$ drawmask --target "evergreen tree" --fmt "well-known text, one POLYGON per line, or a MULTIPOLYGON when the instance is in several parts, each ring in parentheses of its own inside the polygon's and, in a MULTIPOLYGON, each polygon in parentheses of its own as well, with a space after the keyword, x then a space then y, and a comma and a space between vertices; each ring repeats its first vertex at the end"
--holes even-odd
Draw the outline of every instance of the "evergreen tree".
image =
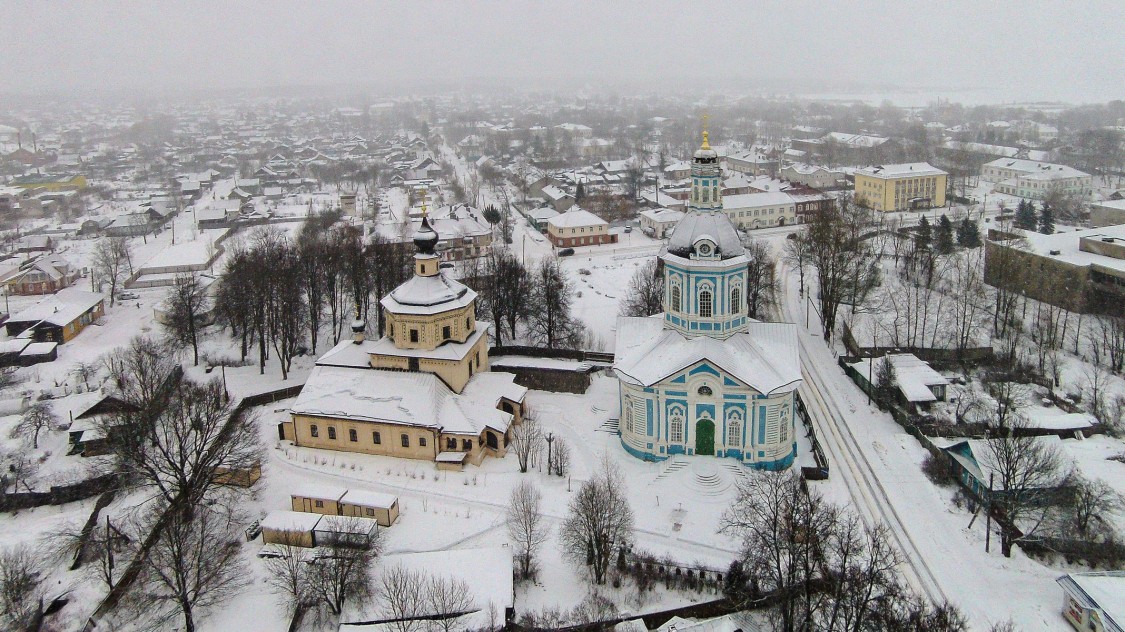
POLYGON ((585 197, 585 189, 584 184, 581 180, 576 184, 575 199, 576 203, 580 203, 585 197))
POLYGON ((970 221, 967 217, 962 220, 957 232, 957 241, 960 246, 967 248, 975 248, 981 246, 979 227, 976 222, 970 221))
POLYGON ((933 231, 927 217, 923 216, 918 225, 916 240, 916 248, 919 250, 929 250, 933 240, 933 231))
POLYGON ((498 209, 493 205, 488 205, 482 212, 483 217, 492 227, 501 222, 501 215, 498 209))
POLYGON ((1053 210, 1046 201, 1043 201, 1038 220, 1038 231, 1043 234, 1053 234, 1055 231, 1055 223, 1053 215, 1053 210))
POLYGON ((937 251, 941 254, 948 254, 952 252, 954 248, 954 231, 953 226, 947 215, 943 214, 940 219, 937 231, 937 251))
POLYGON ((1035 231, 1037 226, 1036 211, 1033 202, 1021 200, 1017 208, 1015 219, 1015 226, 1021 229, 1035 231))

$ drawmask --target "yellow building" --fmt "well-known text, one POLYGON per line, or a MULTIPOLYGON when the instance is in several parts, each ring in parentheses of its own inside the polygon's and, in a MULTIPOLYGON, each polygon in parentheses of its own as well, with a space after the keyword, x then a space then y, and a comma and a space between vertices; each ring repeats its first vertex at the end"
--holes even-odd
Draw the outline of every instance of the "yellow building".
POLYGON ((88 187, 87 178, 83 175, 68 175, 64 176, 50 175, 30 174, 15 178, 8 184, 21 189, 35 189, 53 192, 68 190, 81 191, 88 187))
POLYGON ((435 251, 438 237, 425 216, 413 240, 417 249, 414 276, 381 299, 388 334, 375 342, 364 339, 365 322, 353 322, 354 341, 343 341, 320 358, 290 412, 292 421, 281 424, 280 437, 301 446, 435 461, 440 468, 459 468, 466 462, 478 465, 485 456, 502 457, 506 452, 512 424, 521 423, 526 388, 515 384, 513 373, 489 373, 487 324, 475 320, 476 292, 444 274, 435 251))
POLYGON ((944 206, 946 202, 947 173, 925 162, 874 166, 855 171, 855 196, 857 201, 876 211, 886 212, 922 209, 944 206))

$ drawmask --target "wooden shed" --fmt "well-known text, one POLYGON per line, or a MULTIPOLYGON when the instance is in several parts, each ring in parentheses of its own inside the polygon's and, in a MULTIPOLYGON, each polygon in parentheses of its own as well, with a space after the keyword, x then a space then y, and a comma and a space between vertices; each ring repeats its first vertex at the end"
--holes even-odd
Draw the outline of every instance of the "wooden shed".
POLYGON ((341 515, 340 500, 347 492, 346 488, 331 486, 303 485, 291 493, 291 507, 293 511, 330 515, 341 515))
POLYGON ((320 514, 280 510, 271 512, 259 523, 262 529, 263 542, 270 544, 289 545, 305 547, 313 547, 315 543, 314 532, 321 517, 320 514))
POLYGON ((399 506, 397 497, 391 494, 382 493, 363 490, 348 490, 339 500, 340 515, 369 518, 377 521, 380 526, 387 527, 392 526, 399 516, 399 506))

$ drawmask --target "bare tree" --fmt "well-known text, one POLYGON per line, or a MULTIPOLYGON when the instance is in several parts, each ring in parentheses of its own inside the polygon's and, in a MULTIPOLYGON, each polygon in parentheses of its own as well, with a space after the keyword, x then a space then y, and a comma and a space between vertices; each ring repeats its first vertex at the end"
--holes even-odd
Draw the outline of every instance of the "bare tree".
POLYGON ((531 481, 523 480, 511 493, 506 515, 506 525, 509 537, 518 552, 519 576, 525 580, 533 578, 536 571, 535 556, 538 549, 547 539, 549 532, 541 511, 541 493, 531 481))
POLYGON ((548 465, 548 473, 552 473, 558 476, 566 476, 570 465, 570 451, 566 442, 560 438, 557 438, 551 455, 551 461, 548 465))
POLYGON ((92 257, 92 263, 93 273, 100 283, 108 283, 110 287, 110 307, 114 307, 118 286, 127 276, 132 274, 132 266, 131 251, 127 237, 102 237, 95 246, 92 257))
POLYGON ((129 406, 145 414, 153 414, 162 407, 182 369, 172 355, 152 338, 137 335, 126 345, 110 352, 100 359, 107 370, 108 378, 116 396, 129 406))
POLYGON ((287 610, 290 616, 297 616, 311 606, 313 601, 310 578, 312 558, 311 550, 298 542, 298 535, 285 533, 281 542, 274 545, 278 554, 264 560, 267 573, 266 581, 278 596, 280 602, 287 610))
POLYGON ((194 632, 199 611, 217 605, 234 594, 248 580, 241 554, 237 526, 230 515, 214 507, 199 507, 191 516, 176 510, 171 510, 145 560, 145 596, 158 606, 173 605, 172 609, 163 606, 157 614, 165 622, 178 616, 182 618, 185 632, 194 632))
POLYGON ((384 603, 384 616, 392 621, 392 628, 398 632, 412 632, 424 623, 418 619, 426 613, 427 603, 426 587, 427 581, 423 574, 400 565, 395 565, 388 568, 384 568, 379 580, 379 591, 384 603))
POLYGON ((169 342, 177 348, 191 347, 193 354, 193 365, 198 366, 199 358, 199 337, 206 324, 205 315, 210 309, 210 300, 204 287, 200 282, 199 277, 191 273, 177 275, 172 289, 166 299, 167 310, 165 318, 161 322, 169 342))
POLYGON ((805 293, 805 272, 809 265, 810 257, 808 249, 810 245, 810 241, 799 237, 797 233, 792 233, 793 238, 786 240, 781 257, 784 262, 798 272, 799 284, 799 291, 803 297, 805 293))
MULTIPOLYGON (((990 493, 993 504, 1000 509, 1010 522, 1021 530, 1025 538, 1034 535, 1046 516, 1050 496, 1067 475, 1062 457, 1057 447, 1040 437, 1028 436, 1025 431, 1029 423, 1017 415, 1008 427, 986 441, 983 457, 988 464, 987 470, 995 475, 995 490, 990 493)), ((1009 529, 1001 528, 1001 547, 1005 556, 1010 556, 1014 536, 1009 529)))
POLYGON ((37 555, 27 544, 7 548, 0 552, 0 619, 8 629, 37 629, 36 623, 43 613, 43 596, 41 588, 42 574, 37 555))
POLYGON ((21 416, 20 420, 13 429, 12 436, 29 437, 32 449, 38 449, 38 440, 41 432, 46 429, 50 429, 56 422, 56 418, 50 400, 35 400, 21 416))
POLYGON ((568 515, 560 527, 559 540, 564 556, 576 564, 587 566, 595 584, 605 584, 612 559, 624 548, 628 547, 633 537, 633 514, 626 495, 624 478, 617 467, 607 456, 603 456, 600 468, 590 480, 584 481, 569 504, 568 515))
POLYGON ((219 379, 200 384, 185 378, 167 400, 167 404, 155 414, 127 410, 107 416, 105 432, 114 439, 110 443, 120 466, 139 485, 153 489, 169 504, 183 503, 189 507, 197 505, 218 485, 217 474, 248 469, 260 462, 259 432, 254 415, 244 411, 237 414, 219 379))
POLYGON ((372 595, 372 586, 369 571, 372 564, 381 551, 381 541, 379 531, 368 532, 361 520, 344 518, 339 524, 337 534, 329 537, 322 543, 318 541, 319 546, 327 550, 327 554, 319 556, 315 559, 308 574, 310 599, 317 607, 338 618, 348 600, 363 601, 372 595))
POLYGON ((442 632, 451 632, 457 628, 457 617, 474 611, 474 598, 468 583, 463 580, 445 577, 434 576, 429 578, 425 591, 426 604, 429 615, 435 618, 431 627, 442 632))
POLYGON ((573 287, 556 259, 546 257, 540 264, 533 276, 530 299, 531 307, 530 330, 531 338, 535 343, 551 348, 575 348, 580 344, 584 327, 571 313, 573 294, 573 287))
POLYGON ((632 276, 627 293, 621 303, 620 312, 623 316, 641 317, 654 315, 663 311, 664 291, 664 282, 663 275, 659 270, 658 260, 651 259, 637 269, 632 276))
POLYGON ((1063 485, 1071 494, 1063 512, 1064 520, 1060 527, 1061 532, 1068 535, 1075 533, 1083 537, 1091 537, 1101 533, 1112 536, 1114 528, 1105 517, 1111 515, 1125 507, 1125 499, 1103 480, 1087 478, 1075 471, 1063 485), (1103 528, 1097 529, 1099 522, 1103 528))
POLYGON ((516 455, 521 474, 527 472, 529 465, 541 447, 542 435, 538 422, 534 414, 529 410, 523 417, 522 421, 512 429, 511 449, 516 455))
POLYGON ((820 313, 825 338, 830 340, 834 332, 838 310, 842 304, 849 304, 855 309, 863 305, 879 280, 876 255, 863 237, 863 230, 869 223, 861 209, 841 198, 837 209, 825 209, 816 213, 805 232, 797 237, 806 240, 810 266, 816 274, 820 313))
POLYGON ((775 305, 780 288, 776 273, 777 262, 770 248, 766 242, 758 240, 752 240, 744 250, 748 260, 747 266, 746 311, 748 316, 758 319, 764 319, 769 310, 775 305))
POLYGON ((100 371, 99 363, 92 361, 80 361, 75 364, 73 371, 76 378, 81 381, 88 390, 90 386, 90 381, 96 379, 100 371))

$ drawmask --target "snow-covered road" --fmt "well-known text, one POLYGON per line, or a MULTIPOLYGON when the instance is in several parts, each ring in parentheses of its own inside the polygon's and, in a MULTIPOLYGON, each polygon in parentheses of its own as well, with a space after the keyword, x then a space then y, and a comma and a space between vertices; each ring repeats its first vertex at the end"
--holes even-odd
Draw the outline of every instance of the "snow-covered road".
POLYGON ((1023 630, 1062 630, 1066 625, 1057 610, 1061 595, 1053 579, 1058 573, 1014 552, 1012 559, 1001 557, 996 546, 989 555, 983 552, 983 524, 979 519, 970 531, 968 513, 953 510, 947 492, 931 484, 919 466, 927 451, 887 415, 865 401, 865 397, 837 366, 835 354, 819 335, 820 325, 815 316, 810 320, 811 330, 804 328, 805 316, 795 277, 786 266, 781 267, 784 297, 781 309, 784 320, 798 323, 801 355, 806 380, 800 391, 830 459, 832 484, 843 482, 857 510, 864 519, 885 522, 904 558, 903 574, 914 588, 934 601, 949 599, 968 615, 974 629, 985 629, 994 622, 1011 619, 1023 630))

